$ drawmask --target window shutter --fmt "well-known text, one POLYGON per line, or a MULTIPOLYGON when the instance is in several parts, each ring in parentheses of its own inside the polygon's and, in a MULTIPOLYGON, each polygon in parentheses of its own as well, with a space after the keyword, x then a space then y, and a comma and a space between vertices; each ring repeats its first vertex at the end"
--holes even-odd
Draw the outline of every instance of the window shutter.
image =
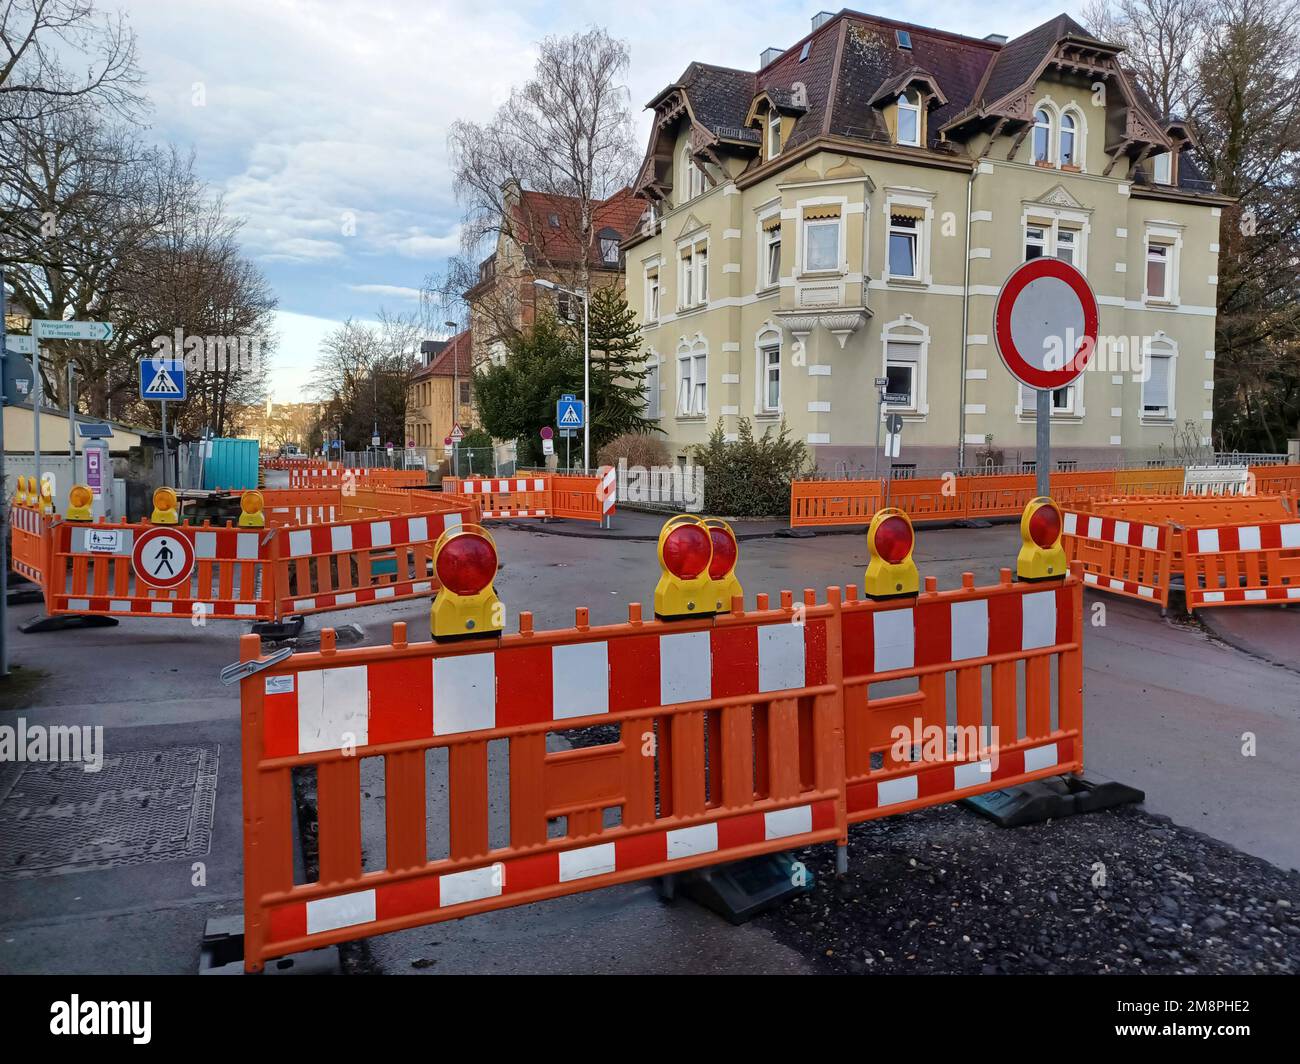
POLYGON ((770 232, 774 230, 779 230, 781 223, 781 217, 779 213, 763 220, 762 225, 762 229, 766 232, 770 232))
POLYGON ((924 220, 926 212, 924 207, 908 205, 894 204, 890 204, 889 211, 891 218, 898 218, 924 220))
POLYGON ((659 267, 654 267, 647 270, 645 275, 647 281, 657 280, 659 275, 659 267))
POLYGON ((1170 402, 1170 380, 1171 358, 1167 355, 1148 354, 1149 377, 1144 386, 1143 401, 1145 406, 1169 408, 1170 402))
POLYGON ((683 260, 689 260, 692 256, 693 247, 689 245, 684 247, 680 251, 680 258, 683 260))

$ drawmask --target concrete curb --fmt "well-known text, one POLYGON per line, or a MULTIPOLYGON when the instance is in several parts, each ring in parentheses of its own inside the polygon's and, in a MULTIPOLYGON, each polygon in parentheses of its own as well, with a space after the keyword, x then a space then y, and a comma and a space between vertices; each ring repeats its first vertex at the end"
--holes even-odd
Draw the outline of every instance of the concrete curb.
POLYGON ((1213 638, 1239 651, 1259 660, 1295 673, 1300 674, 1300 663, 1285 660, 1270 652, 1259 648, 1235 633, 1226 631, 1222 625, 1216 623, 1218 611, 1213 609, 1202 609, 1197 612, 1196 619, 1213 638))

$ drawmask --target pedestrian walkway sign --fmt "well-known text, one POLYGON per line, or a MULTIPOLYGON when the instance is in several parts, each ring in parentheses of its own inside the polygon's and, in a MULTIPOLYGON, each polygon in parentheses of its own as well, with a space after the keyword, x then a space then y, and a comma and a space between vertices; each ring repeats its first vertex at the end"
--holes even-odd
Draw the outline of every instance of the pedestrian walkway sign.
POLYGON ((558 426, 561 430, 570 429, 579 429, 585 427, 585 403, 576 399, 574 395, 564 394, 557 403, 556 421, 558 426))
POLYGON ((183 401, 186 397, 186 372, 183 360, 157 358, 141 359, 140 366, 140 395, 142 399, 157 401, 183 401))

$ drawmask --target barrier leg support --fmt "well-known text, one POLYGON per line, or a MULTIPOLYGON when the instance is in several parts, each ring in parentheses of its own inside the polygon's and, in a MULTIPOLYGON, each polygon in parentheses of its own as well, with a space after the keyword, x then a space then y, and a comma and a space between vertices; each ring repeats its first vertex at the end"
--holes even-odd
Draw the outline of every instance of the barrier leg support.
POLYGON ((109 616, 60 614, 59 615, 42 617, 20 626, 19 630, 26 634, 59 631, 70 629, 113 627, 119 624, 118 619, 109 616))
POLYGON ((1003 790, 994 791, 961 800, 961 804, 993 821, 1001 827, 1019 827, 1078 814, 1101 811, 1121 805, 1140 803, 1145 800, 1144 791, 1115 781, 1090 781, 1080 776, 1064 776, 1032 782, 1003 790))

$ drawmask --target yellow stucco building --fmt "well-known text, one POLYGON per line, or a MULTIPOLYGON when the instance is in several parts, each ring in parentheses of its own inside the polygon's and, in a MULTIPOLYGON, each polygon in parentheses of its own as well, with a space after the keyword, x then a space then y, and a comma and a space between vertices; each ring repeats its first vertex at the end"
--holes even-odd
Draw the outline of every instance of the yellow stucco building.
POLYGON ((826 470, 870 468, 874 453, 878 379, 887 379, 904 424, 900 465, 929 470, 1033 460, 1034 395, 1020 389, 1002 364, 991 336, 994 300, 1006 276, 1025 259, 1050 254, 1081 268, 1098 298, 1102 343, 1079 382, 1053 395, 1053 455, 1057 463, 1140 461, 1173 444, 1176 432, 1202 446, 1211 442, 1218 230, 1224 204, 1191 160, 1192 130, 1177 117, 1157 115, 1122 67, 1118 47, 1095 40, 1064 14, 1014 40, 977 39, 844 11, 817 15, 811 33, 787 49, 768 49, 756 73, 694 63, 650 103, 656 121, 635 190, 655 204, 644 224, 624 245, 628 299, 640 314, 648 363, 650 409, 678 455, 704 440, 720 418, 729 437, 747 416, 759 431, 784 417, 826 470))

